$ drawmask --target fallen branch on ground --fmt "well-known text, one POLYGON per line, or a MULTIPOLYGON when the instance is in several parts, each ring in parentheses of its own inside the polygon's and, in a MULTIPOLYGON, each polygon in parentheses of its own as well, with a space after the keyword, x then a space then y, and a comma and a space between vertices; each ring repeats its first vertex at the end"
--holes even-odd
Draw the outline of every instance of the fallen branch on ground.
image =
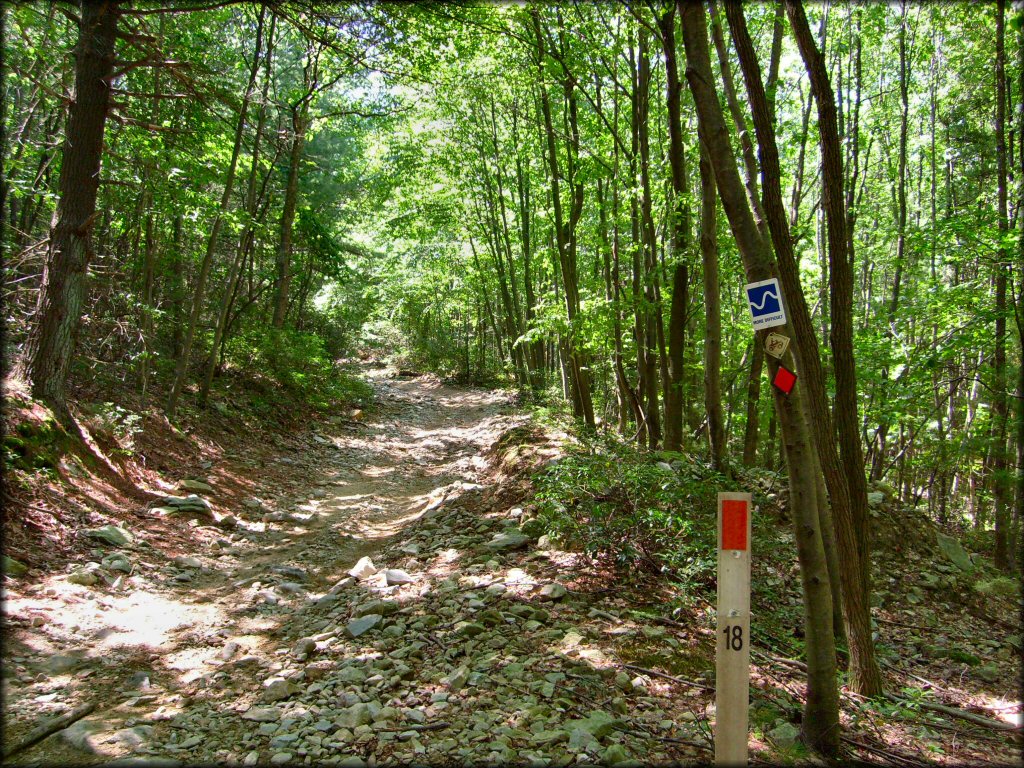
POLYGON ((715 687, 687 680, 662 672, 629 664, 623 664, 623 668, 665 679, 678 683, 710 691, 714 691, 715 687))
POLYGON ((846 743, 884 758, 890 762, 905 766, 909 768, 922 768, 933 764, 912 757, 908 757, 895 751, 886 750, 861 742, 855 740, 846 736, 841 736, 841 740, 846 743))
POLYGON ((64 729, 92 712, 96 707, 96 703, 92 702, 80 706, 67 713, 58 716, 40 725, 28 733, 23 740, 9 749, 5 750, 2 756, 5 761, 14 755, 34 745, 53 734, 64 729))
MULTIPOLYGON (((1021 732, 1021 726, 1019 726, 989 718, 957 708, 922 700, 914 702, 922 708, 946 714, 950 716, 960 718, 995 730, 1021 732)), ((902 704, 912 704, 910 702, 887 692, 886 698, 894 702, 902 704)))

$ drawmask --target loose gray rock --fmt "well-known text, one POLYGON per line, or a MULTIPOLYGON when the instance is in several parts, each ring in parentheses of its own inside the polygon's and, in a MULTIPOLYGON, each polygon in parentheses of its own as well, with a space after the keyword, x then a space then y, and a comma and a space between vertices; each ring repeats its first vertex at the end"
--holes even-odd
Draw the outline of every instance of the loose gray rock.
POLYGON ((74 723, 61 731, 60 735, 63 740, 74 748, 87 753, 94 754, 99 753, 99 740, 98 735, 104 728, 104 722, 95 719, 87 718, 74 723))
POLYGON ((184 497, 168 496, 163 497, 158 501, 162 506, 182 510, 186 510, 193 509, 199 511, 210 511, 210 503, 200 496, 193 494, 184 497))
POLYGON ((279 678, 272 678, 264 683, 264 690, 262 696, 263 700, 269 703, 285 699, 293 695, 300 690, 293 682, 279 678))
POLYGON ((251 708, 241 715, 242 719, 263 723, 275 722, 279 721, 281 712, 276 707, 260 707, 256 706, 251 708))
POLYGON ((357 638, 378 625, 383 619, 382 614, 369 614, 352 619, 346 626, 346 633, 352 638, 357 638))
POLYGON ((587 718, 583 719, 570 720, 566 725, 570 730, 575 729, 581 729, 589 733, 599 740, 608 735, 620 721, 600 709, 592 712, 587 718))
POLYGON ((620 744, 612 744, 602 753, 602 762, 608 765, 613 765, 625 762, 630 759, 628 754, 624 746, 620 744))
POLYGON ((969 554, 960 543, 957 539, 946 535, 936 531, 936 538, 938 546, 943 555, 961 570, 967 572, 971 571, 974 567, 969 554))
POLYGON ((525 534, 517 532, 497 533, 490 541, 486 542, 484 546, 494 551, 511 551, 525 547, 532 540, 529 536, 525 534))
POLYGON ((451 692, 457 692, 463 688, 468 681, 470 673, 467 667, 461 666, 449 674, 444 680, 451 692))
POLYGON ((405 571, 400 569, 387 569, 385 572, 385 579, 388 586, 408 584, 414 583, 415 579, 405 571))
POLYGON ((116 553, 102 559, 102 565, 109 570, 114 571, 118 571, 124 573, 131 573, 132 569, 131 563, 126 556, 120 553, 116 553))
POLYGON ((295 566, 285 565, 274 565, 270 570, 275 573, 300 581, 306 581, 309 577, 308 573, 303 569, 295 566))
POLYGON ((551 583, 544 586, 540 591, 539 596, 541 600, 555 601, 564 597, 567 593, 566 587, 558 583, 551 583))
POLYGON ((108 525, 95 529, 86 530, 85 534, 89 537, 99 539, 115 547, 123 547, 134 543, 134 537, 130 532, 123 528, 113 525, 108 525))
POLYGON ((359 605, 353 610, 353 617, 365 616, 371 614, 378 614, 382 616, 386 616, 391 615, 399 611, 401 607, 399 603, 393 600, 373 600, 359 605))
POLYGON ((350 730, 354 730, 360 726, 369 725, 373 719, 373 714, 370 707, 367 703, 360 702, 339 711, 335 724, 342 728, 346 728, 350 730))
POLYGON ((58 675, 70 672, 82 664, 82 660, 80 657, 69 655, 56 654, 47 658, 40 666, 41 670, 49 675, 58 675))
POLYGON ((206 493, 214 493, 214 488, 207 483, 192 479, 185 479, 179 482, 178 487, 183 490, 206 493))
POLYGON ((307 657, 315 653, 317 646, 316 641, 308 637, 304 637, 297 641, 292 651, 292 655, 296 657, 307 657))
POLYGON ((99 576, 95 573, 93 569, 85 568, 80 568, 72 572, 67 578, 68 582, 85 586, 95 586, 99 581, 99 576))

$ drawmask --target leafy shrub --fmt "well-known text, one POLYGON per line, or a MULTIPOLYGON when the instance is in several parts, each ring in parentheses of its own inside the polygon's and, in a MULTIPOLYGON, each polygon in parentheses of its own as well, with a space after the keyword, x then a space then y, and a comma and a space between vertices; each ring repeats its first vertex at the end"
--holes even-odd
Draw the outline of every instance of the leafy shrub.
POLYGON ((992 579, 980 581, 974 584, 974 589, 984 595, 993 595, 1011 597, 1015 597, 1019 592, 1021 587, 1019 581, 1003 576, 998 576, 992 579))
POLYGON ((83 408, 89 416, 87 423, 90 431, 118 444, 121 449, 129 452, 133 450, 135 437, 143 431, 141 415, 132 412, 110 401, 102 403, 88 405, 83 408))
POLYGON ((337 368, 327 354, 323 340, 318 334, 288 329, 267 329, 253 328, 232 339, 228 346, 228 357, 245 368, 257 369, 271 378, 295 396, 316 407, 326 409, 340 401, 365 406, 372 398, 372 388, 361 380, 345 374, 337 368))
POLYGON ((538 518, 561 542, 594 558, 612 558, 617 565, 655 571, 669 571, 677 575, 693 574, 713 569, 716 528, 716 491, 723 486, 710 479, 708 471, 683 468, 669 470, 656 456, 640 452, 633 446, 611 437, 598 437, 592 451, 585 447, 567 455, 537 478, 539 510, 538 518))

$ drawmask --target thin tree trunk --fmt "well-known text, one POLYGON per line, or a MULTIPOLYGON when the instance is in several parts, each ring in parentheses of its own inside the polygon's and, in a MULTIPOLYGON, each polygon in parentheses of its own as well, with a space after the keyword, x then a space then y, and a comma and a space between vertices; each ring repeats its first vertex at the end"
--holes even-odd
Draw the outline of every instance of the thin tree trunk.
MULTIPOLYGON (((267 112, 266 107, 269 88, 275 17, 272 16, 268 37, 264 80, 262 88, 261 99, 257 113, 257 123, 253 140, 252 157, 247 185, 245 202, 246 222, 239 239, 239 243, 229 269, 220 309, 214 331, 214 336, 199 392, 199 405, 205 407, 216 370, 232 304, 247 248, 252 239, 255 225, 255 214, 258 201, 256 183, 259 176, 260 146, 265 125, 267 112)), ((255 48, 250 82, 255 84, 255 76, 259 68, 263 45, 263 32, 267 7, 262 5, 257 23, 255 48)))
POLYGON ((701 182, 701 204, 700 240, 702 256, 706 330, 704 348, 704 385, 712 468, 721 473, 728 474, 725 462, 725 433, 721 386, 721 306, 718 263, 719 255, 717 241, 717 193, 713 171, 704 142, 702 139, 699 167, 701 182))
POLYGON ((563 88, 569 133, 563 177, 560 170, 549 93, 544 81, 544 40, 540 25, 539 10, 534 6, 531 11, 538 48, 538 71, 550 174, 557 251, 571 336, 566 340, 565 353, 574 404, 579 410, 574 414, 592 429, 595 425, 593 407, 591 398, 589 373, 585 365, 575 322, 580 306, 576 264, 577 235, 576 228, 583 211, 584 189, 582 180, 577 178, 575 161, 579 148, 579 134, 576 97, 569 73, 563 70, 563 88), (570 206, 567 212, 563 209, 560 178, 566 179, 570 194, 570 206))
MULTIPOLYGON (((145 195, 148 199, 144 205, 146 212, 144 231, 144 257, 142 281, 143 285, 141 308, 140 329, 143 347, 139 369, 140 398, 144 408, 148 403, 148 389, 151 358, 153 354, 153 322, 155 309, 154 300, 156 244, 154 235, 155 215, 153 210, 152 171, 147 165, 144 177, 145 195)), ((150 118, 153 124, 160 124, 160 109, 162 97, 162 85, 161 70, 157 69, 154 74, 154 92, 150 118)), ((166 15, 160 15, 157 47, 162 49, 165 36, 166 15)))
POLYGON ((185 331, 181 354, 177 362, 174 379, 167 406, 166 415, 169 420, 174 418, 179 398, 184 386, 190 360, 195 333, 203 307, 206 286, 222 225, 230 206, 230 202, 236 175, 237 163, 257 70, 253 68, 242 102, 236 125, 232 152, 219 206, 213 221, 207 243, 207 247, 193 291, 192 303, 188 324, 185 331))
POLYGON ((993 364, 993 437, 992 450, 994 525, 995 529, 994 566, 1008 572, 1011 560, 1008 531, 1010 520, 1011 491, 1008 474, 1007 427, 1008 422, 1006 341, 1007 335, 1007 273, 1011 257, 1008 248, 1004 245, 1008 231, 1008 175, 1005 118, 1006 91, 1005 18, 1005 0, 997 0, 995 73, 996 79, 996 105, 995 126, 996 140, 998 225, 1001 236, 997 256, 995 283, 995 330, 993 364))
MULTIPOLYGON (((814 441, 829 493, 840 557, 843 606, 851 652, 851 685, 865 696, 880 693, 882 684, 871 637, 866 556, 866 488, 861 474, 859 483, 849 481, 849 473, 861 471, 862 461, 845 472, 838 455, 817 342, 800 283, 781 192, 778 152, 756 57, 740 6, 729 2, 726 11, 746 79, 764 172, 764 193, 767 218, 792 319, 801 340, 794 352, 803 378, 814 441)), ((835 120, 835 103, 823 61, 811 35, 801 5, 787 1, 786 9, 818 102, 822 152, 826 165, 824 190, 829 208, 829 245, 835 257, 834 269, 843 274, 853 266, 847 263, 841 151, 835 120)), ((847 285, 832 283, 834 306, 842 320, 833 326, 843 326, 833 338, 833 352, 843 361, 845 382, 854 398, 853 421, 846 424, 840 440, 848 439, 851 422, 856 446, 843 445, 844 450, 859 451, 859 437, 856 433, 856 401, 852 351, 852 277, 847 285)))
MULTIPOLYGON (((797 387, 788 398, 776 389, 773 393, 776 410, 783 432, 798 555, 804 592, 806 657, 808 667, 806 704, 802 726, 803 737, 809 746, 829 756, 838 754, 839 744, 838 692, 836 684, 836 662, 832 623, 832 602, 818 515, 811 441, 797 387)), ((744 263, 747 279, 752 282, 766 279, 772 275, 771 251, 758 231, 739 176, 713 81, 706 30, 706 18, 703 5, 680 3, 684 44, 687 56, 686 76, 689 82, 722 202, 744 263)), ((802 338, 783 327, 798 348, 803 342, 802 338)), ((755 344, 763 344, 767 331, 757 331, 755 344)), ((769 360, 769 372, 774 375, 777 365, 769 360)))
POLYGON ((283 328, 287 313, 292 275, 292 256, 294 223, 298 197, 298 183, 299 167, 305 142, 309 104, 305 101, 293 107, 292 122, 292 137, 290 146, 288 171, 280 227, 280 236, 276 259, 277 280, 272 327, 279 329, 283 328))
POLYGON ((684 364, 686 313, 688 302, 689 273, 687 259, 690 235, 690 213, 687 198, 689 194, 685 153, 683 143, 680 101, 682 85, 679 79, 675 35, 675 7, 671 6, 658 20, 666 68, 666 102, 669 131, 669 154, 673 202, 670 212, 670 241, 673 265, 672 270, 672 288, 668 340, 668 385, 665 391, 665 450, 682 451, 682 436, 684 389, 684 364))

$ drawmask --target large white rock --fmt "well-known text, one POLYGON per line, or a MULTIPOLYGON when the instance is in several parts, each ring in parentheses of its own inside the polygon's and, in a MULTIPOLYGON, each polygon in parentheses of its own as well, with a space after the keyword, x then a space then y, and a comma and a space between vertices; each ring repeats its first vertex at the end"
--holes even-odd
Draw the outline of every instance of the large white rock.
POLYGON ((366 580, 378 572, 378 570, 369 557, 362 557, 348 572, 348 574, 360 580, 366 580))

